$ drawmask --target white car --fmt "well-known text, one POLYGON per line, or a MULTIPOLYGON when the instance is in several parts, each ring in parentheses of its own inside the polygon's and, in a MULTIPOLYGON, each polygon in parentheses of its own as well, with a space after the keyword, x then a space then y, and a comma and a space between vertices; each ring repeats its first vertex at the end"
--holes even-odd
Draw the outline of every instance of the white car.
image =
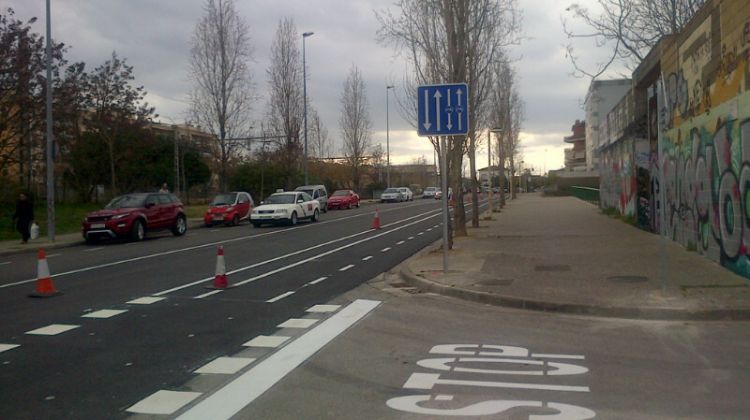
POLYGON ((390 202, 388 201, 400 202, 404 201, 405 197, 401 191, 397 188, 388 188, 381 194, 380 201, 383 202, 390 202))
POLYGON ((320 209, 320 203, 305 192, 293 191, 295 192, 285 192, 275 193, 268 197, 266 201, 262 202, 260 206, 254 208, 250 218, 251 223, 254 227, 258 227, 265 223, 270 224, 279 224, 284 223, 292 225, 296 225, 298 220, 305 219, 315 222, 319 219, 320 209))
POLYGON ((411 189, 407 187, 400 187, 397 189, 401 192, 404 197, 405 201, 413 201, 413 193, 411 189))

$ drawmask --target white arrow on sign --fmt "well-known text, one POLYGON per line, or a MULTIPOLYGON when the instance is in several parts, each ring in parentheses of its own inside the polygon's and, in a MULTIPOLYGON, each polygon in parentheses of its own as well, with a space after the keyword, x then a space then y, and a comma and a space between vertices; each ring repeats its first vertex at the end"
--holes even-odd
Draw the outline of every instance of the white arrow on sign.
POLYGON ((429 98, 428 91, 426 88, 424 91, 424 107, 425 121, 423 124, 425 130, 429 130, 432 124, 430 123, 429 114, 429 98))
POLYGON ((441 121, 440 117, 441 115, 440 100, 442 96, 439 90, 437 91, 436 91, 434 95, 436 108, 436 127, 439 132, 441 129, 441 121))
POLYGON ((448 122, 446 126, 448 130, 451 130, 453 126, 452 122, 451 95, 451 91, 449 88, 447 91, 447 104, 448 118, 448 122))
POLYGON ((462 127, 462 107, 461 102, 462 94, 462 90, 459 88, 456 93, 457 97, 457 106, 459 115, 458 118, 458 130, 463 132, 462 127))

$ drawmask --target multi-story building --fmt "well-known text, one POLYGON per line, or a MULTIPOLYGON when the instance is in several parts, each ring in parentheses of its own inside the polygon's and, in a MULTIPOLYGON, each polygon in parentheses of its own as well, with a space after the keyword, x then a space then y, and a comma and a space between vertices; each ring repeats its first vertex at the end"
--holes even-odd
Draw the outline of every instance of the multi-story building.
POLYGON ((605 120, 607 114, 621 99, 631 87, 631 79, 615 79, 613 80, 596 80, 591 83, 585 101, 585 114, 586 130, 585 134, 586 154, 586 167, 587 171, 598 171, 599 167, 599 158, 597 150, 600 146, 602 136, 601 132, 601 127, 605 120))
POLYGON ((565 156, 564 164, 566 171, 586 171, 587 166, 586 157, 586 125, 585 121, 576 120, 571 129, 573 134, 570 136, 564 137, 563 141, 572 145, 573 146, 564 150, 565 156))

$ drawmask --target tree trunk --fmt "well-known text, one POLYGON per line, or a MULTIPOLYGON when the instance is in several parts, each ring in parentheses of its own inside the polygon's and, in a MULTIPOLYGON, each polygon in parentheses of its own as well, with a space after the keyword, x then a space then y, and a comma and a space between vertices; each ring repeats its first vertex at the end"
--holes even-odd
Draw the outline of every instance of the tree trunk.
POLYGON ((510 173, 509 187, 511 199, 516 199, 516 189, 514 183, 514 179, 515 167, 513 154, 512 151, 509 157, 510 173))
POLYGON ((479 198, 477 192, 479 184, 476 173, 476 140, 473 135, 470 139, 470 151, 469 155, 470 163, 471 195, 472 211, 472 227, 477 228, 479 227, 479 198))
POLYGON ((449 180, 452 184, 454 205, 454 216, 453 235, 458 237, 467 236, 465 207, 463 201, 463 191, 461 171, 462 167, 463 149, 463 142, 456 140, 449 140, 451 143, 448 148, 451 152, 450 156, 451 160, 449 170, 449 180))
POLYGON ((113 198, 117 195, 116 182, 116 175, 114 157, 114 139, 110 138, 108 142, 110 170, 111 180, 111 194, 113 198))
POLYGON ((505 169, 505 163, 503 140, 504 135, 498 136, 498 144, 499 156, 498 163, 500 175, 499 184, 499 192, 500 198, 499 203, 501 208, 505 207, 506 202, 504 189, 506 184, 505 169))

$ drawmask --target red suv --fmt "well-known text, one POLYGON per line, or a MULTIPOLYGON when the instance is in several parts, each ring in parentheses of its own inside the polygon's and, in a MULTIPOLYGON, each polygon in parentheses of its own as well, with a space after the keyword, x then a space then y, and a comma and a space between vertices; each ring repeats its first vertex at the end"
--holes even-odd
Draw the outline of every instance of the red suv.
POLYGON ((243 220, 249 220, 250 215, 254 206, 253 200, 249 193, 245 192, 231 192, 229 193, 222 193, 217 195, 210 204, 204 216, 204 222, 207 227, 211 227, 216 223, 223 223, 228 226, 236 226, 243 220))
POLYGON ((187 229, 186 217, 184 212, 183 205, 174 195, 166 193, 136 193, 119 196, 113 199, 101 210, 89 213, 82 222, 82 233, 85 240, 89 243, 93 243, 102 238, 128 238, 134 241, 141 241, 145 236, 147 231, 166 229, 170 229, 175 236, 184 235, 187 229))

